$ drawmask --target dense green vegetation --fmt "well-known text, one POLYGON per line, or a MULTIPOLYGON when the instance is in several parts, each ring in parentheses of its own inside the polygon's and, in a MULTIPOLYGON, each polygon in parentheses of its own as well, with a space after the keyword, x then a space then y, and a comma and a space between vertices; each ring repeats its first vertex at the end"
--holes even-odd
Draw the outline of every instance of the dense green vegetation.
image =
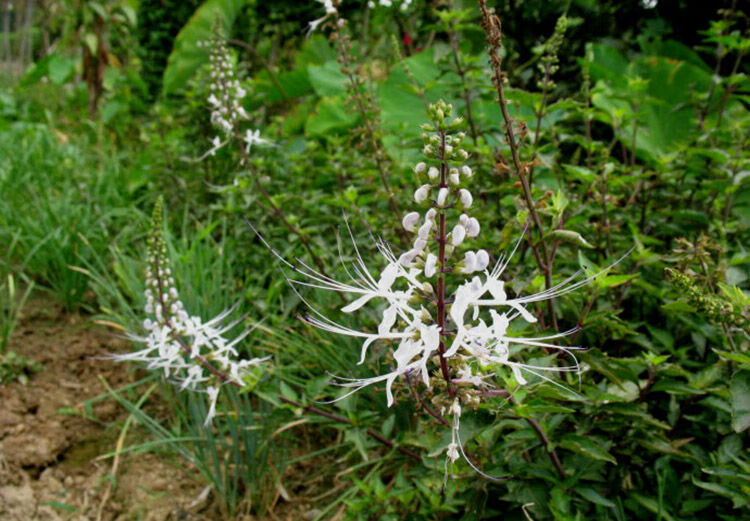
MULTIPOLYGON (((50 17, 37 20, 41 31, 59 44, 37 48, 34 65, 0 90, 0 373, 24 373, 5 345, 30 286, 47 293, 67 308, 143 336, 150 213, 163 196, 169 265, 185 309, 207 320, 236 305, 229 318, 242 318, 226 336, 255 327, 238 346, 240 358, 271 357, 244 375, 241 388, 223 385, 214 421, 207 424, 204 392, 180 391, 157 372, 116 398, 156 438, 198 466, 228 515, 264 512, 293 465, 310 458, 336 491, 319 501, 320 519, 329 518, 343 503, 347 519, 681 520, 746 518, 750 502, 750 104, 748 15, 729 1, 726 5, 649 2, 497 2, 503 33, 500 47, 495 19, 476 2, 345 2, 328 13, 323 3, 267 3, 239 0, 195 2, 111 2, 45 2, 50 17), (521 241, 502 277, 509 297, 537 294, 575 277, 599 276, 572 292, 525 306, 539 321, 511 327, 511 337, 538 338, 568 331, 556 344, 575 347, 579 371, 520 375, 502 364, 492 365, 494 388, 454 387, 436 371, 429 389, 418 376, 399 377, 393 385, 395 404, 388 406, 383 382, 329 404, 349 390, 333 384, 331 376, 366 379, 392 370, 396 346, 378 340, 360 366, 361 339, 320 331, 298 319, 310 313, 305 301, 335 321, 361 331, 377 331, 384 308, 370 305, 348 315, 340 309, 355 298, 286 283, 286 276, 302 280, 268 249, 248 224, 283 258, 344 281, 358 250, 376 281, 386 264, 377 251, 377 237, 389 242, 397 256, 412 247, 401 218, 416 207, 412 194, 426 179, 414 166, 446 152, 430 135, 460 132, 469 154, 471 213, 481 224, 481 236, 465 240, 495 259, 521 241), (460 435, 467 458, 446 459, 454 434, 449 411, 455 395, 462 403, 460 435), (239 80, 228 92, 241 103, 225 114, 214 101, 219 71, 239 80), (168 411, 152 417, 142 398, 155 380, 168 411), (447 110, 428 107, 443 100, 464 120, 449 129, 447 110)), ((570 363, 551 349, 515 345, 510 356, 528 366, 555 368, 570 363)))

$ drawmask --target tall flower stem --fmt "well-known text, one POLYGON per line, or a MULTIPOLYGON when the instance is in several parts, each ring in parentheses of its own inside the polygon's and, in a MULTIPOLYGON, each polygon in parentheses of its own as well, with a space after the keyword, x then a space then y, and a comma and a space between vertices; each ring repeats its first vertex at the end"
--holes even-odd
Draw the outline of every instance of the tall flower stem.
MULTIPOLYGON (((493 70, 493 75, 492 79, 497 91, 499 105, 506 128, 506 138, 511 152, 513 169, 521 184, 525 205, 537 230, 538 242, 530 241, 530 246, 535 259, 544 276, 546 289, 550 289, 552 285, 552 267, 549 261, 547 249, 544 239, 544 227, 536 208, 527 175, 529 166, 521 162, 519 154, 519 148, 513 125, 513 121, 508 112, 504 86, 505 75, 502 70, 502 59, 499 52, 502 44, 501 20, 487 8, 486 0, 478 0, 483 19, 482 24, 487 36, 488 52, 493 70)), ((554 328, 558 329, 556 316, 554 311, 553 298, 547 301, 549 314, 554 328)))
MULTIPOLYGON (((339 16, 337 11, 335 20, 336 30, 331 37, 337 41, 338 60, 342 68, 342 72, 346 75, 351 93, 351 97, 355 104, 363 123, 364 135, 372 151, 377 171, 378 171, 382 187, 387 196, 389 206, 394 215, 400 215, 401 211, 388 181, 388 161, 378 134, 378 125, 377 116, 374 112, 376 109, 365 90, 364 82, 355 70, 350 58, 351 44, 349 37, 343 30, 345 20, 339 16)), ((405 237, 400 229, 400 234, 405 237)))
MULTIPOLYGON (((444 353, 445 353, 446 321, 445 283, 446 265, 446 216, 444 211, 441 207, 437 206, 438 216, 438 234, 436 239, 439 247, 438 258, 439 273, 437 281, 437 321, 439 329, 440 339, 438 350, 440 361, 441 372, 451 398, 455 397, 455 389, 452 383, 444 353)), ((440 180, 439 189, 447 188, 448 184, 447 181, 448 165, 445 157, 446 135, 445 131, 440 131, 440 147, 439 151, 440 163, 440 180)))

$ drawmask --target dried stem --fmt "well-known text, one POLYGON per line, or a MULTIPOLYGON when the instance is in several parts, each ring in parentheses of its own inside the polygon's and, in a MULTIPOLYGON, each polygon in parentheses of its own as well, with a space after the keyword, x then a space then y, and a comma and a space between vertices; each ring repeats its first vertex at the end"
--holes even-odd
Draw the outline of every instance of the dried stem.
MULTIPOLYGON (((506 138, 511 152, 513 169, 522 186, 524 201, 537 230, 538 241, 528 241, 535 259, 544 276, 546 289, 550 289, 552 285, 551 265, 549 261, 547 249, 544 239, 544 228, 531 193, 531 189, 527 175, 528 165, 521 162, 519 155, 519 148, 513 125, 513 121, 508 112, 504 86, 505 75, 502 69, 502 60, 499 52, 502 44, 501 20, 487 8, 486 0, 479 0, 480 9, 482 14, 482 24, 487 36, 488 52, 493 70, 492 79, 497 91, 499 105, 506 128, 506 138)), ((557 321, 554 309, 554 299, 547 300, 549 314, 554 328, 557 329, 557 321)))

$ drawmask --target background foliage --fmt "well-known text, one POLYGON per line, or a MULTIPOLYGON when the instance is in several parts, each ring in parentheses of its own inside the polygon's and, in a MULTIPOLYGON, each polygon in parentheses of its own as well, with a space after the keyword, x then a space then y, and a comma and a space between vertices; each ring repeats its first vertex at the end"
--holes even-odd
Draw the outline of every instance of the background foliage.
MULTIPOLYGON (((280 402, 278 395, 305 405, 337 396, 325 372, 352 377, 372 375, 373 367, 357 366, 357 344, 307 329, 295 319, 304 307, 243 221, 249 218, 282 253, 313 261, 304 241, 332 273, 339 264, 338 238, 342 212, 349 216, 362 251, 373 256, 370 229, 402 248, 399 223, 379 178, 385 172, 397 206, 408 209, 416 180, 411 170, 420 153, 425 103, 445 99, 467 118, 485 243, 495 256, 513 243, 530 217, 512 162, 474 2, 415 2, 406 10, 345 1, 340 9, 348 24, 334 35, 330 26, 305 37, 306 24, 324 14, 318 3, 230 1, 184 2, 109 2, 48 2, 52 18, 39 16, 38 25, 54 44, 36 47, 35 65, 0 91, 0 286, 3 339, 10 333, 24 292, 9 288, 24 280, 76 311, 139 329, 147 215, 159 193, 167 199, 173 265, 187 306, 196 313, 214 314, 236 302, 256 328, 244 347, 274 356, 274 369, 252 384, 253 394, 226 397, 225 414, 207 431, 196 418, 204 404, 165 385, 161 392, 172 408, 167 416, 151 417, 125 392, 120 400, 144 425, 198 465, 228 513, 266 509, 278 484, 296 480, 284 470, 309 460, 339 489, 320 503, 321 520, 343 504, 349 519, 527 519, 744 519, 750 500, 750 340, 750 159, 750 90, 747 77, 748 15, 733 3, 574 1, 497 2, 496 11, 503 18, 507 95, 544 234, 532 227, 508 272, 508 287, 519 294, 544 288, 543 268, 534 261, 530 246, 542 240, 553 254, 550 272, 556 282, 580 269, 596 271, 633 249, 612 274, 554 303, 559 330, 584 325, 569 341, 590 348, 580 355, 584 375, 564 381, 577 395, 540 382, 513 389, 514 402, 492 399, 465 413, 462 438, 484 473, 513 478, 498 484, 478 477, 466 464, 455 467, 446 482, 442 455, 451 433, 426 415, 416 414, 405 386, 390 410, 379 391, 364 391, 326 409, 351 421, 347 425, 280 402), (252 125, 275 145, 253 150, 250 163, 241 166, 228 148, 199 163, 214 133, 208 120, 206 50, 196 44, 210 38, 216 19, 238 63, 252 125), (372 440, 369 428, 422 455, 419 463, 372 440), (86 56, 105 47, 100 75, 88 81, 86 56), (562 14, 568 17, 558 48, 548 43, 562 14), (524 418, 536 418, 549 441, 545 446, 524 418), (280 208, 298 233, 283 225, 270 203, 280 208), (552 449, 561 457, 563 475, 547 456, 552 449)), ((306 295, 336 316, 339 301, 306 295)), ((390 363, 383 348, 378 363, 390 363)))

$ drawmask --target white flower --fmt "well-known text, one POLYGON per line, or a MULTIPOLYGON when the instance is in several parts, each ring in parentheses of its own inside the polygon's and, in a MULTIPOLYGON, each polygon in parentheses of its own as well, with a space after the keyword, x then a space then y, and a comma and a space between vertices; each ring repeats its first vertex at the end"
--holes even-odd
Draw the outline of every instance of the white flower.
POLYGON ((439 178, 440 174, 439 170, 435 167, 434 166, 430 167, 427 174, 429 179, 433 181, 437 180, 439 178))
POLYGON ((468 237, 473 238, 478 236, 480 232, 480 225, 477 219, 472 217, 468 219, 464 224, 466 231, 468 237))
POLYGON ((466 251, 463 262, 464 266, 461 271, 463 273, 470 274, 475 271, 476 263, 476 254, 472 251, 466 251))
POLYGON ((424 162, 420 162, 415 166, 414 171, 415 173, 420 174, 424 173, 426 170, 426 163, 424 162))
POLYGON ((424 273, 426 277, 430 278, 435 275, 436 271, 437 264, 438 258, 434 254, 430 253, 425 261, 424 273))
POLYGON ((483 249, 476 251, 476 268, 475 266, 476 271, 483 271, 488 267, 489 263, 489 256, 488 252, 483 249))
POLYGON ((455 463, 460 457, 458 449, 458 443, 452 441, 447 447, 446 456, 451 462, 455 463))
POLYGON ((472 177, 473 173, 472 169, 467 165, 463 165, 460 169, 461 174, 468 178, 472 177))
POLYGON ((266 139, 260 137, 260 130, 257 129, 255 130, 248 129, 243 139, 246 144, 246 150, 248 153, 253 145, 265 145, 271 143, 266 139))
POLYGON ((466 229, 461 224, 457 224, 453 229, 451 233, 451 241, 454 246, 459 246, 463 242, 466 235, 466 229))
POLYGON ((416 225, 419 220, 420 216, 419 212, 410 212, 405 215, 402 221, 402 225, 406 231, 412 232, 416 230, 416 225))
POLYGON ((459 189, 459 200, 462 207, 467 209, 471 207, 473 200, 471 193, 466 189, 459 189))
POLYGON ((417 232, 418 238, 425 240, 429 239, 430 233, 434 224, 434 221, 426 220, 420 227, 417 232))
POLYGON ((424 202, 427 198, 432 185, 424 184, 415 191, 414 195, 414 199, 416 203, 420 204, 424 202))
POLYGON ((219 392, 219 388, 215 386, 210 386, 206 388, 206 393, 208 397, 209 403, 209 407, 204 424, 206 426, 210 424, 213 417, 215 416, 216 404, 219 392))
POLYGON ((325 16, 318 19, 312 21, 308 23, 308 35, 317 29, 320 24, 321 24, 331 16, 336 14, 337 12, 332 0, 316 0, 320 3, 324 5, 325 11, 325 16))
POLYGON ((445 206, 445 204, 447 197, 449 193, 449 189, 445 187, 441 188, 440 188, 438 192, 437 203, 439 207, 445 206))

